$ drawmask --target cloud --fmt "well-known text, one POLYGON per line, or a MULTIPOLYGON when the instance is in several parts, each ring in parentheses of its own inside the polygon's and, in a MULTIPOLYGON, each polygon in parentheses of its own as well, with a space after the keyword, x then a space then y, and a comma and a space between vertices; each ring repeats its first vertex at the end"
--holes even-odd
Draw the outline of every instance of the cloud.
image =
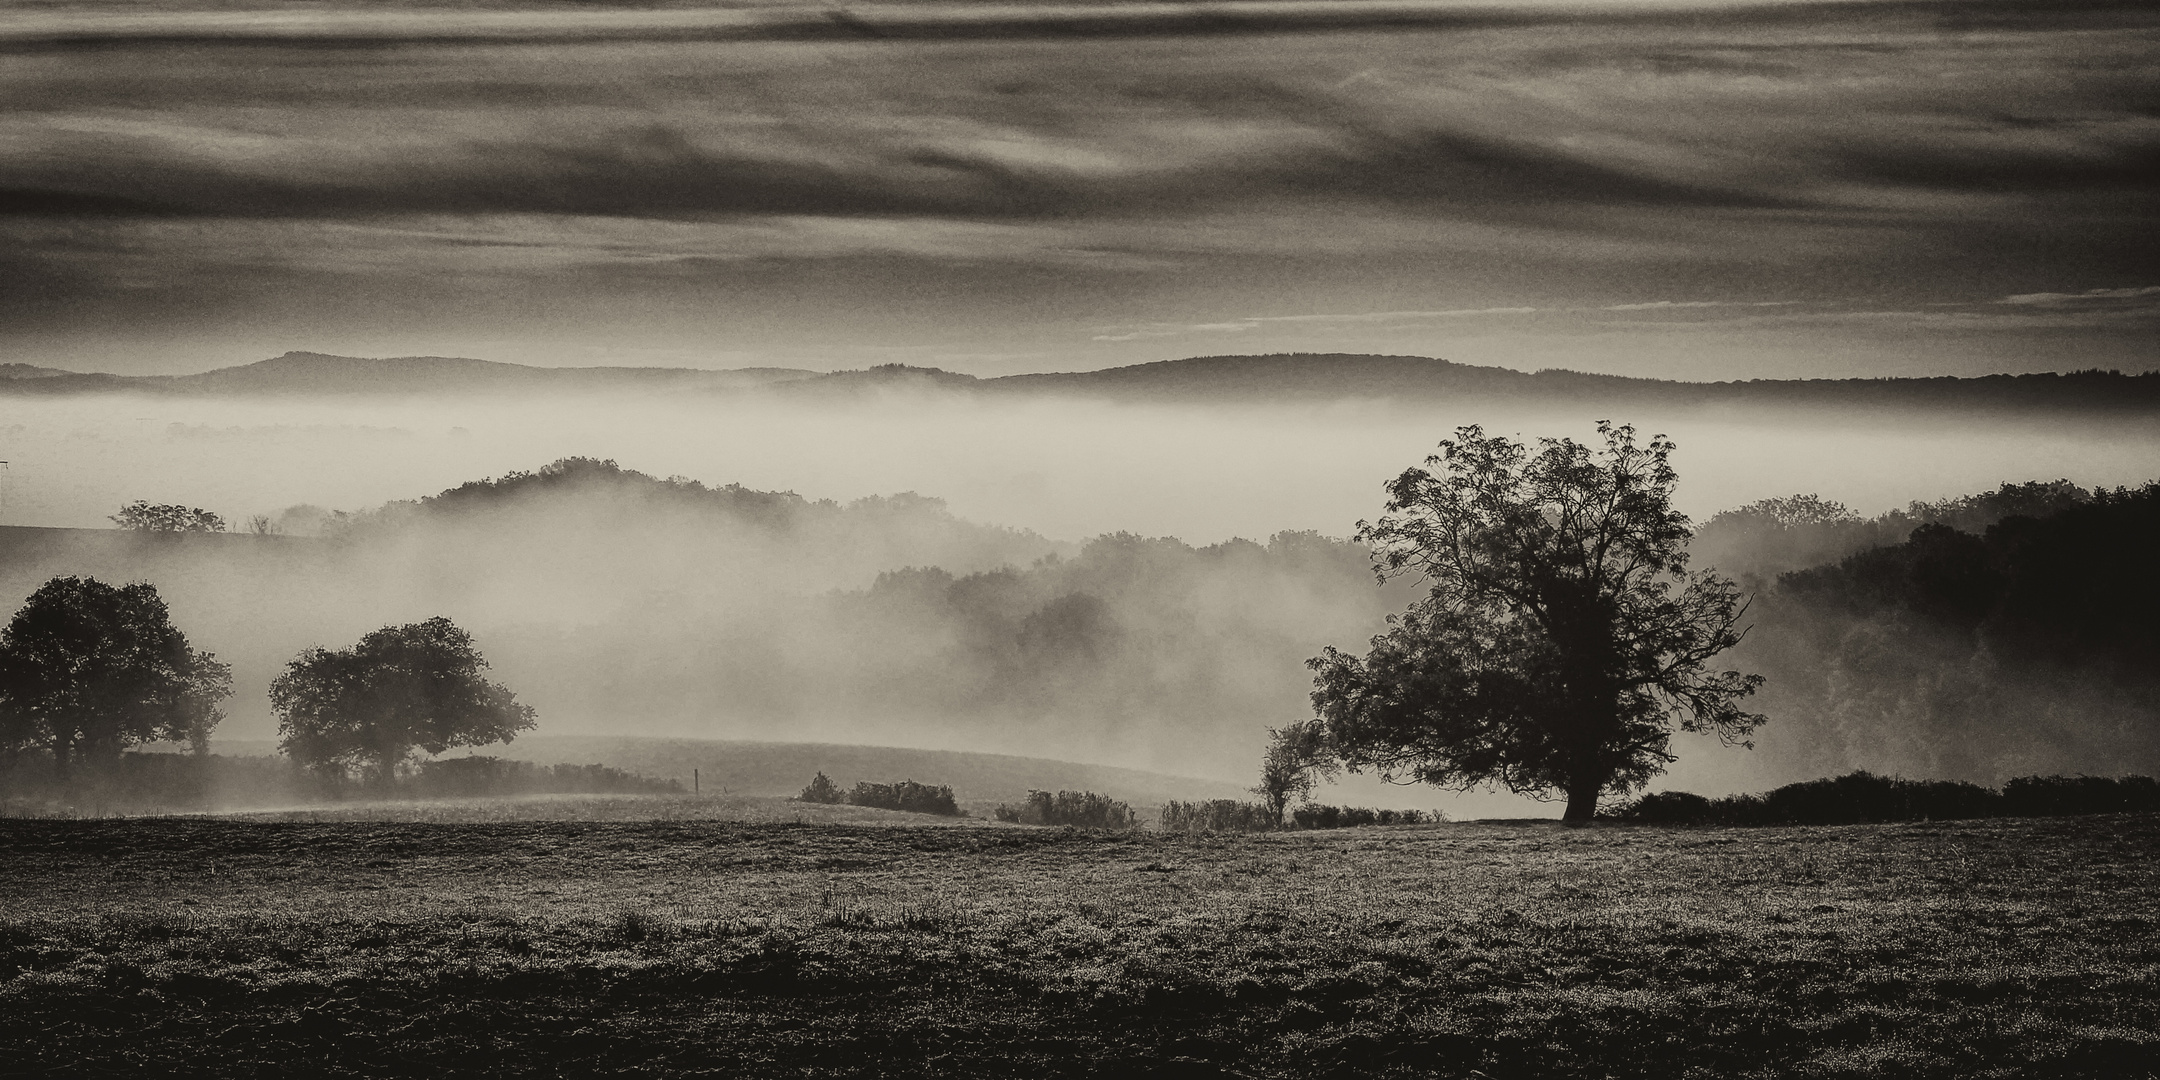
POLYGON ((1411 321, 1472 316, 1532 314, 1539 310, 1534 307, 1515 306, 1421 311, 1395 311, 1349 314, 1319 314, 1254 317, 1248 321, 1253 324, 1268 323, 1308 323, 1312 324, 1379 323, 1411 321))
POLYGON ((1123 332, 1096 334, 1090 340, 1116 342, 1192 334, 1245 332, 1271 324, 1321 326, 1412 323, 1475 316, 1520 315, 1537 313, 1539 308, 1516 306, 1465 309, 1273 316, 1256 316, 1234 321, 1184 324, 1156 324, 1130 328, 1112 327, 1123 332))
POLYGON ((2051 308, 2082 308, 2091 309, 2127 306, 2160 306, 2160 286, 2119 288, 2095 288, 2076 293, 2044 292, 2014 295, 1994 301, 1999 304, 2051 308))
MULTIPOLYGON (((1942 35, 1942 6, 1923 3, 1477 6, 1385 0, 1249 5, 878 5, 841 19, 813 6, 446 12, 374 5, 147 17, 18 12, 0 15, 10 108, 0 113, 0 261, 34 281, 40 315, 94 329, 143 296, 164 297, 146 325, 190 309, 190 291, 244 293, 302 269, 329 284, 288 288, 295 311, 383 303, 419 324, 485 309, 474 294, 548 283, 548 296, 686 322, 786 293, 937 322, 965 308, 1025 335, 1056 309, 1058 340, 1147 341, 1193 334, 1383 335, 1450 319, 1577 310, 1708 316, 1749 301, 1674 299, 1607 305, 1614 296, 1868 296, 1885 307, 1914 308, 1956 297, 2041 297, 2064 282, 2160 281, 2153 244, 2160 123, 2146 107, 2150 14, 2009 0, 1989 6, 1986 34, 1942 35), (1321 313, 1210 318, 1239 311, 1321 313)), ((2100 305, 2087 299, 2012 301, 2022 307, 2100 305)))
POLYGON ((1050 3, 984 5, 938 4, 838 7, 821 4, 778 4, 757 8, 548 11, 427 10, 411 8, 133 12, 25 11, 0 21, 0 49, 24 50, 213 45, 269 48, 384 47, 405 45, 520 46, 563 44, 969 40, 995 40, 1274 33, 1362 28, 1468 30, 1568 25, 1746 22, 1806 0, 1730 0, 1714 4, 1621 0, 1594 7, 1523 1, 1469 5, 1439 0, 1217 0, 1204 6, 1180 4, 1091 5, 1050 3))
POLYGON ((1727 308, 1735 307, 1746 308, 1778 307, 1795 305, 1800 301, 1654 301, 1648 302, 1604 306, 1598 310, 1609 311, 1644 311, 1674 309, 1727 308))

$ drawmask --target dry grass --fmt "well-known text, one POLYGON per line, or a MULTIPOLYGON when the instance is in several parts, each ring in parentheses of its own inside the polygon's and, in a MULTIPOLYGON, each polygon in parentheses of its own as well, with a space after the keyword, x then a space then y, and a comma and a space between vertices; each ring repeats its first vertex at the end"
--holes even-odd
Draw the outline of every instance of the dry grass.
POLYGON ((1231 837, 1091 834, 1021 828, 881 828, 712 821, 436 823, 228 821, 0 822, 0 1060, 43 1075, 188 1066, 212 1074, 712 1072, 733 1075, 1068 1074, 1514 1076, 2153 1076, 2160 1047, 2152 1003, 2160 998, 2160 817, 2144 816, 1736 831, 1469 825, 1231 837))

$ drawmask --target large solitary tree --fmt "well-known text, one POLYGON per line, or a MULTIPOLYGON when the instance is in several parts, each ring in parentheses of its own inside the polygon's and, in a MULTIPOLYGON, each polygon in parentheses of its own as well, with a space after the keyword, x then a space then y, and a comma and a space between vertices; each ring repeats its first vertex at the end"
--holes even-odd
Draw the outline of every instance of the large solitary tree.
POLYGON ((420 623, 386 627, 366 635, 351 649, 334 651, 313 647, 294 659, 269 689, 273 708, 280 719, 281 749, 296 761, 318 768, 371 771, 384 788, 394 780, 396 768, 416 747, 436 755, 451 747, 505 742, 536 724, 532 707, 518 703, 510 690, 481 678, 487 664, 468 633, 438 616, 420 623))
POLYGON ((1600 422, 1601 450, 1566 439, 1540 439, 1537 450, 1470 425, 1388 485, 1387 516, 1358 526, 1381 578, 1417 574, 1432 587, 1358 658, 1330 648, 1309 663, 1316 673, 1313 701, 1330 751, 1352 770, 1373 769, 1384 777, 1465 789, 1491 783, 1528 796, 1566 798, 1565 822, 1592 819, 1600 794, 1634 791, 1674 759, 1668 748, 1672 730, 1713 733, 1728 742, 1741 740, 1764 720, 1738 706, 1761 682, 1760 676, 1708 669, 1708 661, 1740 641, 1743 606, 1731 581, 1687 568, 1688 518, 1671 507, 1673 444, 1661 435, 1638 447, 1633 427, 1600 422))
POLYGON ((77 761, 110 761, 131 745, 161 739, 192 742, 200 752, 223 715, 218 703, 230 694, 230 669, 211 654, 194 650, 170 617, 154 586, 144 582, 115 586, 85 577, 55 577, 39 588, 0 633, 0 750, 47 749, 63 777, 77 761))

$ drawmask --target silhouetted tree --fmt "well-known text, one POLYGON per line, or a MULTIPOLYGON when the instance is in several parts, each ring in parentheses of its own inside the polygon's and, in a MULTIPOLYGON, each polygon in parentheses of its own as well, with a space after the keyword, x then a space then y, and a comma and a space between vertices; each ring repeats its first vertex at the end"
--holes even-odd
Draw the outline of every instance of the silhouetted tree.
POLYGON ((124 529, 151 532, 224 532, 226 527, 221 517, 211 511, 174 504, 149 504, 142 499, 125 506, 109 519, 124 529))
POLYGON ((336 652, 313 647, 294 659, 269 689, 273 708, 280 719, 281 749, 295 760, 317 768, 344 770, 372 767, 383 787, 392 783, 397 765, 417 747, 433 755, 455 746, 506 742, 535 725, 533 708, 516 702, 511 691, 480 676, 486 665, 469 635, 446 618, 438 617, 419 623, 382 628, 363 637, 353 648, 336 652))
POLYGON ((193 742, 198 752, 205 750, 209 733, 224 716, 217 703, 230 694, 230 669, 211 654, 193 650, 182 632, 171 624, 165 603, 148 582, 115 587, 88 577, 53 578, 38 589, 0 633, 0 750, 48 749, 63 776, 77 760, 109 761, 130 745, 161 739, 193 742))
POLYGON ((1668 460, 1674 444, 1660 435, 1638 448, 1632 427, 1601 422, 1602 451, 1565 439, 1541 439, 1535 456, 1523 444, 1466 426, 1434 456, 1389 483, 1388 517, 1358 526, 1381 579, 1414 572, 1432 583, 1429 596, 1411 607, 1361 660, 1330 648, 1309 663, 1317 672, 1313 699, 1328 745, 1346 766, 1461 789, 1492 782, 1524 795, 1564 794, 1568 822, 1590 821, 1601 793, 1633 791, 1673 759, 1667 751, 1673 726, 1737 741, 1763 720, 1736 705, 1761 683, 1759 676, 1707 671, 1706 662, 1740 640, 1738 588, 1712 573, 1686 571, 1689 520, 1669 505, 1677 477, 1668 460))
POLYGON ((1305 721, 1270 730, 1271 742, 1263 756, 1259 783, 1248 790, 1259 797, 1281 823, 1284 812, 1291 802, 1310 794, 1319 778, 1337 770, 1337 761, 1327 748, 1324 727, 1319 722, 1305 721))

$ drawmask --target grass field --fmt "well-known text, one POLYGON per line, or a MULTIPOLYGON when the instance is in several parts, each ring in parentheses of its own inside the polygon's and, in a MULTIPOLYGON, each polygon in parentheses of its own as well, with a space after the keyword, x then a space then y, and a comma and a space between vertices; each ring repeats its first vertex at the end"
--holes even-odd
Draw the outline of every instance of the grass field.
POLYGON ((0 1073, 55 1076, 150 1072, 246 1076, 428 1074, 1515 1076, 2160 1076, 2160 817, 2145 815, 1761 830, 1478 824, 1248 836, 1093 835, 1046 829, 676 821, 0 820, 0 1073))
POLYGON ((968 807, 971 818, 951 818, 842 804, 807 803, 780 797, 689 795, 624 795, 592 794, 454 798, 345 803, 237 811, 217 817, 266 823, 400 823, 457 825, 527 822, 696 822, 754 824, 909 826, 923 828, 978 826, 1001 827, 990 820, 992 804, 979 802, 968 807))

